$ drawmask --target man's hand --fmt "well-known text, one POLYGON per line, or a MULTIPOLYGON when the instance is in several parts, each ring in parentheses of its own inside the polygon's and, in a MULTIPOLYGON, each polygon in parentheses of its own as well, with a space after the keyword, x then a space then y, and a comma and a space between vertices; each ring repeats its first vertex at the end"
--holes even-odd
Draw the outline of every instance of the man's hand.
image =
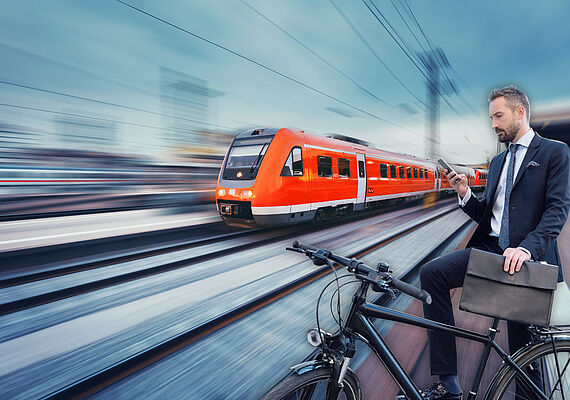
POLYGON ((458 174, 453 170, 445 175, 451 186, 462 198, 466 195, 468 187, 468 180, 465 174, 458 174))
POLYGON ((524 261, 530 260, 530 256, 524 251, 520 249, 514 248, 506 248, 503 254, 505 256, 504 271, 512 275, 516 272, 519 272, 522 266, 524 261))

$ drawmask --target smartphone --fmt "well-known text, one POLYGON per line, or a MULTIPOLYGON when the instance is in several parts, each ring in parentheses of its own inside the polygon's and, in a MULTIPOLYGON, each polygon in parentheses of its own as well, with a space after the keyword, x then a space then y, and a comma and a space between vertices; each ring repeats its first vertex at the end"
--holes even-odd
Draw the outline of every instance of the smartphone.
POLYGON ((440 158, 439 160, 438 158, 438 162, 444 169, 448 170, 448 173, 453 172, 451 171, 455 172, 454 170, 444 159, 440 158))

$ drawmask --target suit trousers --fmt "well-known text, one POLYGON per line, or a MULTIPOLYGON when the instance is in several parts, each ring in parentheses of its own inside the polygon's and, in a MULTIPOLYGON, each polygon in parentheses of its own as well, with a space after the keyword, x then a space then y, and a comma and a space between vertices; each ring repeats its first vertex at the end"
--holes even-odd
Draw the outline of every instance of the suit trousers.
MULTIPOLYGON (((471 249, 463 249, 439 257, 423 265, 420 271, 421 288, 432 295, 432 303, 428 305, 424 304, 424 317, 450 325, 455 325, 451 299, 450 290, 463 286, 471 249)), ((453 335, 428 331, 428 337, 431 371, 431 375, 440 375, 457 374, 457 358, 455 338, 453 335)), ((526 344, 530 338, 530 334, 527 329, 528 325, 515 322, 508 321, 508 330, 509 348, 511 355, 526 344)), ((503 250, 498 246, 498 237, 489 237, 486 241, 474 247, 481 250, 502 254, 503 250)))

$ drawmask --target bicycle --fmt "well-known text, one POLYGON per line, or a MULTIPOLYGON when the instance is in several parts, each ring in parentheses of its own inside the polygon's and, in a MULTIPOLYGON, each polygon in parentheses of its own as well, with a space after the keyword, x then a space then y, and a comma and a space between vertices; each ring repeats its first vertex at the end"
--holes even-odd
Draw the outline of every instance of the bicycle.
POLYGON ((286 249, 307 255, 317 265, 329 265, 335 272, 335 278, 322 291, 317 302, 317 328, 309 330, 307 337, 310 344, 318 349, 315 356, 309 360, 291 367, 292 373, 264 395, 261 400, 294 399, 337 399, 362 400, 362 390, 357 376, 349 366, 356 350, 355 345, 357 339, 367 344, 382 362, 400 388, 403 395, 396 397, 401 399, 422 400, 421 393, 392 353, 370 320, 374 318, 402 323, 448 334, 479 342, 484 345, 472 386, 466 399, 475 400, 490 353, 493 348, 503 360, 503 365, 496 374, 485 394, 487 400, 504 400, 515 399, 537 399, 546 400, 555 399, 570 400, 570 326, 548 327, 530 327, 533 341, 510 357, 495 341, 499 319, 492 319, 487 335, 397 311, 386 307, 366 302, 366 295, 369 289, 389 295, 394 298, 398 290, 428 304, 432 301, 428 293, 390 275, 389 266, 381 262, 377 268, 371 268, 355 258, 350 259, 334 254, 328 250, 301 244, 296 241, 286 249), (341 319, 339 302, 337 323, 339 327, 338 332, 331 334, 320 329, 318 314, 319 303, 327 287, 335 282, 337 287, 331 298, 331 303, 335 295, 340 296, 339 278, 333 265, 333 261, 347 268, 359 286, 353 296, 349 311, 345 319, 341 319))

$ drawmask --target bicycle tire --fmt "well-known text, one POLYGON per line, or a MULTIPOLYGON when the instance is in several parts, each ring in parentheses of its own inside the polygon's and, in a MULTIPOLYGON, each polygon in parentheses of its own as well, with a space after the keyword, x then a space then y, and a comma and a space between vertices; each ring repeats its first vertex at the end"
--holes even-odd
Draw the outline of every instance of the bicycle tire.
MULTIPOLYGON (((527 373, 531 370, 542 378, 544 393, 551 399, 570 399, 570 338, 555 339, 556 352, 558 365, 556 365, 552 341, 543 341, 533 346, 518 355, 514 361, 527 373), (560 384, 555 382, 560 378, 560 384), (559 370, 562 376, 558 376, 559 370)), ((519 379, 515 370, 507 365, 504 365, 495 376, 485 396, 485 400, 500 400, 513 399, 520 400, 537 398, 519 379)))
MULTIPOLYGON (((293 374, 282 381, 274 387, 262 397, 262 400, 286 400, 301 399, 305 400, 314 399, 326 399, 326 389, 330 382, 331 368, 319 368, 302 374, 293 374)), ((360 383, 355 373, 350 369, 348 369, 343 381, 344 386, 338 398, 340 400, 362 400, 362 391, 360 383)))

